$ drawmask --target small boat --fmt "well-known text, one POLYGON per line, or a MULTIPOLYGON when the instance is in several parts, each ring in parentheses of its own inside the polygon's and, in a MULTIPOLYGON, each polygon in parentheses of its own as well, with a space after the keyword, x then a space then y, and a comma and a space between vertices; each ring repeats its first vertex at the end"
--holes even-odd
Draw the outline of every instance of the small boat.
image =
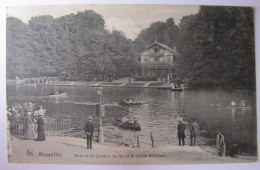
POLYGON ((181 84, 180 87, 181 88, 184 90, 190 89, 190 87, 186 84, 181 84))
POLYGON ((70 129, 70 132, 73 132, 71 133, 76 132, 80 132, 81 131, 79 127, 77 125, 73 125, 70 129))
POLYGON ((99 83, 93 83, 95 84, 90 84, 91 87, 100 87, 102 85, 99 83))
POLYGON ((27 82, 20 80, 22 81, 18 81, 17 84, 17 85, 21 85, 32 86, 36 86, 38 84, 36 83, 25 83, 27 82))
POLYGON ((125 99, 124 100, 124 101, 119 102, 119 105, 126 106, 137 105, 141 105, 142 104, 142 100, 136 101, 135 102, 133 98, 127 98, 125 99))
POLYGON ((179 87, 180 88, 175 87, 171 87, 171 90, 174 91, 183 91, 183 88, 179 87))
POLYGON ((228 108, 235 109, 250 109, 252 107, 248 106, 227 106, 228 108))
POLYGON ((141 130, 141 128, 140 124, 137 123, 137 124, 132 123, 127 121, 128 122, 121 123, 123 122, 119 119, 115 119, 113 122, 113 125, 117 126, 122 129, 126 130, 139 131, 141 130))
POLYGON ((66 93, 59 93, 57 94, 51 94, 50 97, 66 97, 66 93))

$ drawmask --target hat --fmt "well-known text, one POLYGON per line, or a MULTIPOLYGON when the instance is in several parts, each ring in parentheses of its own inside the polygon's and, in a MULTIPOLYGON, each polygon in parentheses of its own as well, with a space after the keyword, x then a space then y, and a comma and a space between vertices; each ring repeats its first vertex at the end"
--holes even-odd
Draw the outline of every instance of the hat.
POLYGON ((180 122, 184 119, 180 118, 179 117, 178 122, 180 122))
POLYGON ((92 120, 93 119, 91 115, 90 117, 89 115, 88 120, 92 120))
POLYGON ((39 117, 43 117, 44 116, 43 113, 39 113, 39 117))

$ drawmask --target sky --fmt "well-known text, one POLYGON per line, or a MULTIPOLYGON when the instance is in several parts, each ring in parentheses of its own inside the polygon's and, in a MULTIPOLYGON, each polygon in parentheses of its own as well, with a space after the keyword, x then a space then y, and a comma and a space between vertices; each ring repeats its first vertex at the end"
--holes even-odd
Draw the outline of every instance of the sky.
POLYGON ((19 18, 26 24, 30 18, 34 16, 45 15, 50 15, 55 18, 73 13, 75 14, 80 11, 93 10, 98 13, 104 18, 105 22, 106 29, 110 31, 114 29, 122 31, 127 37, 133 40, 137 37, 141 30, 149 27, 153 23, 157 21, 165 21, 169 18, 174 18, 175 23, 178 25, 183 16, 194 14, 198 13, 200 7, 196 5, 160 5, 157 4, 153 5, 79 5, 39 6, 19 6, 15 7, 11 6, 8 7, 6 12, 7 16, 11 16, 19 18))

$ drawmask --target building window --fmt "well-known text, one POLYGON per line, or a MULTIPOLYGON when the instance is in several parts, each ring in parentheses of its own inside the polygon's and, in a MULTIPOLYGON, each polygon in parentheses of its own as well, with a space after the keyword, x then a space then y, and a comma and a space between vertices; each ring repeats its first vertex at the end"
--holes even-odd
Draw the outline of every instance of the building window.
POLYGON ((173 56, 173 62, 176 62, 176 56, 173 56))

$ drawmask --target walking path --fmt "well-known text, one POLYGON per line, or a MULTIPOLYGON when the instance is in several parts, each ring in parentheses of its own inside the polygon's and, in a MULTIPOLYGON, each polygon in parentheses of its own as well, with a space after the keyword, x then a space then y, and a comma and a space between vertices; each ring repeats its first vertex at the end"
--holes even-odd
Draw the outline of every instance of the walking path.
POLYGON ((12 143, 13 155, 9 157, 9 162, 16 163, 32 163, 65 164, 83 164, 108 165, 123 164, 127 165, 131 164, 138 165, 142 165, 182 164, 229 163, 255 162, 256 160, 239 159, 228 157, 220 157, 205 150, 210 150, 210 148, 204 149, 198 146, 181 146, 171 145, 157 146, 153 148, 136 148, 126 147, 125 145, 121 145, 109 143, 99 144, 95 142, 93 144, 93 149, 86 149, 86 139, 69 137, 47 136, 46 141, 24 140, 14 137, 12 137, 12 143))

